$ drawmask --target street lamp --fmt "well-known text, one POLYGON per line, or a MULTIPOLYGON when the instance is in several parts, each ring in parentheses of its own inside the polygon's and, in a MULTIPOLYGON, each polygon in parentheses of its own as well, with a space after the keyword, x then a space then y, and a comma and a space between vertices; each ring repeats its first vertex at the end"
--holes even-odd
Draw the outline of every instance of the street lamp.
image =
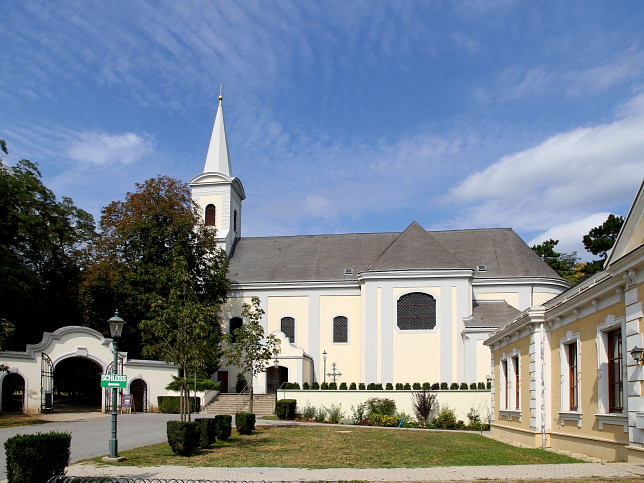
POLYGON ((327 357, 327 353, 324 349, 323 354, 323 359, 324 363, 323 368, 323 381, 325 384, 326 380, 326 365, 327 357))
POLYGON ((278 390, 278 386, 279 380, 278 376, 279 364, 279 360, 277 359, 277 355, 275 355, 274 364, 275 387, 275 392, 277 396, 278 390))
POLYGON ((630 353, 634 361, 638 362, 638 363, 642 361, 642 356, 644 352, 644 350, 642 349, 637 346, 636 346, 628 353, 630 353))
MULTIPOLYGON (((118 454, 117 427, 117 387, 112 388, 111 436, 109 443, 109 449, 110 453, 109 457, 104 457, 104 461, 124 461, 126 457, 119 457, 118 454)), ((114 355, 112 373, 117 375, 118 363, 118 340, 121 336, 125 321, 119 317, 118 310, 116 310, 114 316, 108 320, 110 331, 112 337, 113 355, 114 355)))

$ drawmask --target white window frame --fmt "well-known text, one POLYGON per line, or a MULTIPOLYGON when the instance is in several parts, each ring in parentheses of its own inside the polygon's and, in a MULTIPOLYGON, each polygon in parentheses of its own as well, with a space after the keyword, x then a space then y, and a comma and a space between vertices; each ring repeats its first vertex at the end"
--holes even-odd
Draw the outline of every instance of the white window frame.
POLYGON ((561 403, 559 414, 560 420, 560 424, 564 425, 567 420, 576 422, 578 427, 581 427, 582 415, 580 398, 581 390, 581 346, 580 333, 575 333, 568 331, 565 337, 560 339, 560 377, 561 375, 560 398, 561 403), (576 344, 576 357, 577 399, 577 410, 571 410, 570 405, 570 349, 571 344, 576 344))
POLYGON ((597 326, 597 334, 596 338, 597 350, 597 369, 598 391, 598 412, 594 415, 598 421, 598 427, 601 431, 604 425, 622 425, 625 433, 629 431, 628 418, 628 399, 626 396, 626 388, 624 387, 627 380, 626 363, 627 359, 625 329, 625 316, 617 317, 609 314, 606 318, 604 323, 597 326), (609 413, 609 392, 608 383, 609 379, 608 368, 608 333, 616 329, 620 329, 622 334, 622 377, 623 407, 621 413, 609 413))
POLYGON ((500 359, 499 365, 500 371, 500 382, 499 386, 500 392, 500 400, 499 419, 504 417, 509 420, 516 419, 521 420, 521 391, 522 379, 520 369, 521 365, 521 355, 519 350, 515 348, 509 353, 503 353, 500 359), (504 363, 507 367, 507 376, 508 380, 506 381, 506 375, 503 370, 504 363), (518 388, 516 387, 516 375, 518 374, 518 388), (517 389, 518 389, 519 397, 517 401, 517 389), (508 389, 506 398, 506 383, 508 389))

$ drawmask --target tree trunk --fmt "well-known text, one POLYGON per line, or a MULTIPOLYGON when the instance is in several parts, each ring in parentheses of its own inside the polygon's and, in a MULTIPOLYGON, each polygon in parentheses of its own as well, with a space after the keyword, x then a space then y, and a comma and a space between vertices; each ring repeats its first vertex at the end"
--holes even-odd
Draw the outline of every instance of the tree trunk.
POLYGON ((249 385, 249 413, 253 413, 253 384, 252 377, 254 376, 251 376, 251 381, 249 385))
POLYGON ((192 406, 190 403, 190 386, 189 383, 186 387, 186 396, 185 401, 186 399, 186 405, 187 421, 191 421, 192 406))

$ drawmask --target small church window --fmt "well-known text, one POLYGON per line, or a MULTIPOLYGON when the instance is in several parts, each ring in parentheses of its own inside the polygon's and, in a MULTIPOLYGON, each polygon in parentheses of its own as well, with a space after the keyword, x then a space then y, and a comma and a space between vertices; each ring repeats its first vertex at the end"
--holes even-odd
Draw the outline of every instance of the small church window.
POLYGON ((234 232, 237 232, 237 212, 235 209, 234 214, 234 232))
POLYGON ((243 320, 239 317, 234 317, 230 319, 229 324, 229 333, 231 334, 233 343, 234 342, 236 342, 236 336, 235 331, 239 328, 241 328, 243 324, 243 320))
POLYGON ((216 213, 216 209, 214 204, 210 204, 206 206, 205 213, 205 225, 208 226, 215 226, 216 213))
POLYGON ((286 336, 290 343, 295 343, 295 319, 292 317, 283 317, 281 320, 281 330, 286 336))
POLYGON ((436 300, 431 295, 424 293, 417 292, 404 295, 397 300, 397 325, 400 330, 431 330, 435 328, 436 324, 436 300))
POLYGON ((347 317, 343 316, 338 316, 333 319, 333 343, 348 343, 348 321, 347 317))

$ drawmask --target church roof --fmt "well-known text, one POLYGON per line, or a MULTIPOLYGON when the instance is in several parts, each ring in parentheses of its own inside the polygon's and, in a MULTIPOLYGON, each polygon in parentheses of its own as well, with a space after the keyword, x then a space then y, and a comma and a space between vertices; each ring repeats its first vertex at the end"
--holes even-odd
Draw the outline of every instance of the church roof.
POLYGON ((498 328, 509 320, 513 319, 520 311, 503 300, 501 301, 488 301, 482 300, 480 301, 474 301, 473 306, 472 315, 469 319, 465 319, 465 328, 498 328))
POLYGON ((339 281, 356 280, 358 272, 373 271, 421 270, 444 269, 473 269, 477 278, 533 277, 560 278, 512 229, 482 229, 427 232, 414 221, 403 233, 377 233, 341 234, 239 238, 231 257, 228 276, 232 283, 273 282, 339 281))

